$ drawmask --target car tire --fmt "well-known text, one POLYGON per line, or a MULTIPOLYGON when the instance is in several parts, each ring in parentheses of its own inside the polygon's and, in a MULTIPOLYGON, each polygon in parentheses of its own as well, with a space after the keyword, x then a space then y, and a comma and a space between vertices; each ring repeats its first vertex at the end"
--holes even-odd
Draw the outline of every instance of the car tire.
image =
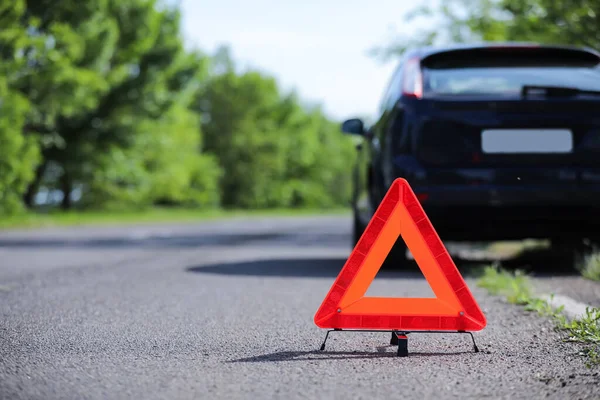
POLYGON ((353 218, 352 239, 352 247, 354 248, 358 243, 365 229, 365 228, 360 222, 359 218, 358 218, 356 210, 355 210, 353 214, 353 218))
POLYGON ((593 252, 597 252, 600 251, 600 237, 595 236, 593 237, 589 237, 584 240, 584 242, 589 251, 593 252))
POLYGON ((407 247, 402 238, 400 236, 397 241, 388 255, 384 261, 383 268, 390 270, 403 271, 412 270, 413 265, 410 260, 407 256, 407 247))
MULTIPOLYGON (((386 258, 382 266, 382 269, 393 270, 405 270, 410 269, 411 263, 406 254, 407 250, 407 246, 400 236, 397 241, 386 258)), ((352 238, 352 247, 355 248, 363 233, 366 227, 361 224, 356 212, 354 211, 353 219, 352 238)))
POLYGON ((577 269, 584 256, 591 250, 589 246, 587 246, 582 238, 554 238, 550 240, 552 250, 560 254, 559 259, 560 261, 560 256, 564 256, 565 258, 566 265, 557 265, 557 269, 569 269, 567 270, 577 269))

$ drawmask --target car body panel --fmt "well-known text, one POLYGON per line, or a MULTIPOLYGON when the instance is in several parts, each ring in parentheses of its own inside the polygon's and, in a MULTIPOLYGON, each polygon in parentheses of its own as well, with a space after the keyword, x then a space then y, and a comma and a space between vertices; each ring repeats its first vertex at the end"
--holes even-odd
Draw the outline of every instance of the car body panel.
POLYGON ((509 44, 416 49, 405 54, 391 78, 381 102, 376 122, 365 129, 354 171, 355 181, 353 204, 357 218, 362 226, 366 226, 393 180, 398 177, 407 179, 439 233, 448 240, 492 240, 600 235, 600 97, 594 94, 527 98, 509 91, 452 95, 423 93, 421 97, 405 96, 402 91, 403 68, 410 59, 432 59, 440 54, 501 49, 507 52, 543 48, 560 55, 562 51, 572 52, 575 62, 593 62, 594 57, 600 62, 600 55, 594 51, 565 46, 540 46, 533 44, 509 44), (487 154, 482 149, 482 131, 490 129, 560 129, 573 131, 572 153, 487 154))

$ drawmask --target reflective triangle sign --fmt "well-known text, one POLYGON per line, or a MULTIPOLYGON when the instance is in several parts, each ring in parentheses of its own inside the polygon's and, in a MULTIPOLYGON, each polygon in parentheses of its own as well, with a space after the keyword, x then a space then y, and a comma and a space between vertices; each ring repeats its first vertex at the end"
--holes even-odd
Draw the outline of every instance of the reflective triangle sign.
POLYGON ((314 317, 315 324, 320 328, 341 329, 416 331, 479 331, 486 327, 486 319, 444 245, 440 239, 406 179, 399 178, 394 181, 339 274, 314 317), (403 239, 434 293, 436 298, 399 298, 365 297, 366 292, 399 236, 403 239))

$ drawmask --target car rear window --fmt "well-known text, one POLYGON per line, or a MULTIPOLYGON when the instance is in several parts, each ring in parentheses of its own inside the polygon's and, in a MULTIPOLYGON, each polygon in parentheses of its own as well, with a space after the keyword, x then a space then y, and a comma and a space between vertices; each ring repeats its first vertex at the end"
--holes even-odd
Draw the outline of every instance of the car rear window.
POLYGON ((423 77, 424 93, 431 94, 456 95, 483 94, 519 95, 523 85, 564 86, 589 90, 600 90, 600 75, 599 60, 595 54, 583 51, 534 49, 519 49, 515 51, 499 49, 484 49, 476 51, 463 51, 438 54, 423 60, 423 77))

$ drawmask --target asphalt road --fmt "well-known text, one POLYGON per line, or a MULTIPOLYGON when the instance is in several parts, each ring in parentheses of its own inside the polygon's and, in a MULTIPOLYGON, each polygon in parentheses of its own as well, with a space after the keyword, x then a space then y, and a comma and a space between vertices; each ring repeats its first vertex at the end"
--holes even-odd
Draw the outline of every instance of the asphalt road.
MULTIPOLYGON (((350 220, 346 217, 317 217, 217 221, 175 226, 58 229, 0 233, 0 399, 263 399, 490 398, 499 399, 544 398, 567 399, 600 398, 600 374, 585 367, 576 345, 561 342, 551 323, 488 295, 466 278, 488 320, 488 328, 475 335, 481 352, 474 353, 468 335, 413 334, 409 340, 410 357, 398 358, 387 333, 333 333, 324 352, 317 351, 326 333, 314 326, 312 318, 349 253, 350 220)), ((431 291, 420 274, 383 271, 369 290, 369 295, 428 296, 431 291)))

